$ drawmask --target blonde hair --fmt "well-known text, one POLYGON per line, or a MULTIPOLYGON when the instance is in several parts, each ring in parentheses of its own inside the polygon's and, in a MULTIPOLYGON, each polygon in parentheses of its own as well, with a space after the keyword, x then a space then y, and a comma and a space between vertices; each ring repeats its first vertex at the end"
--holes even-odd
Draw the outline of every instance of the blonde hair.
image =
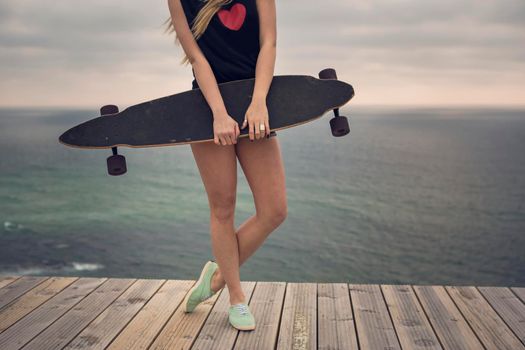
MULTIPOLYGON (((189 23, 193 36, 197 40, 202 36, 214 15, 223 6, 229 4, 233 0, 198 0, 205 3, 203 7, 199 11, 195 17, 192 23, 189 23)), ((170 17, 163 23, 167 25, 165 32, 170 34, 175 32, 175 27, 174 29, 172 18, 170 17)), ((188 56, 184 53, 184 57, 180 64, 188 64, 189 60, 188 56)), ((175 41, 180 44, 180 41, 176 33, 175 41)))

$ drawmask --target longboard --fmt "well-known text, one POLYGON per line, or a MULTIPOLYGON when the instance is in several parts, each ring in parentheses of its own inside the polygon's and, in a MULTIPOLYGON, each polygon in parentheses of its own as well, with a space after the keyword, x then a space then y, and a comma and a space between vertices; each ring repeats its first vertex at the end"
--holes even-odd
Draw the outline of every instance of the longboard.
MULTIPOLYGON (((120 175, 126 172, 125 158, 117 154, 117 147, 149 147, 170 146, 201 142, 213 141, 213 115, 200 89, 195 89, 131 106, 119 112, 118 106, 110 105, 102 107, 100 116, 73 127, 65 132, 59 137, 59 141, 66 146, 89 149, 112 148, 114 157, 108 158, 108 170, 111 175, 120 175)), ((347 119, 338 115, 338 108, 347 103, 354 95, 354 89, 350 84, 337 80, 335 70, 328 68, 319 73, 320 79, 305 75, 277 75, 273 77, 266 101, 268 109, 270 130, 273 132, 302 124, 318 118, 330 110, 334 110, 335 116, 330 122, 333 136, 345 136, 349 131, 347 119)), ((217 84, 228 114, 242 126, 246 111, 251 101, 255 78, 217 84)), ((241 130, 239 137, 248 137, 248 127, 241 130)))

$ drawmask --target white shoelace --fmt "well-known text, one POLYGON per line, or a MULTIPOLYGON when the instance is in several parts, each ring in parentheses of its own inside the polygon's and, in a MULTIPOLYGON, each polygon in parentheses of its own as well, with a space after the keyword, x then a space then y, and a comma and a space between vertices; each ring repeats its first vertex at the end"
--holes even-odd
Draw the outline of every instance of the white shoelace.
POLYGON ((241 315, 247 315, 248 313, 248 309, 246 305, 244 304, 237 304, 233 306, 238 310, 241 315))

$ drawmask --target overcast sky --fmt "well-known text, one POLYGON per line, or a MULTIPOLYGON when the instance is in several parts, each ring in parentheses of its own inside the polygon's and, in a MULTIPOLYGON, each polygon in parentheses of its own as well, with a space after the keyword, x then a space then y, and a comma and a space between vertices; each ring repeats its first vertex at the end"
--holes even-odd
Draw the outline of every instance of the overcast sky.
MULTIPOLYGON (((356 91, 355 104, 448 105, 525 105, 525 0, 513 0, 276 0, 278 42, 275 74, 305 74, 317 76, 318 71, 326 67, 336 67, 339 78, 352 84, 356 91)), ((76 0, 37 1, 33 0, 1 0, 0 5, 0 106, 68 106, 91 107, 111 103, 125 106, 190 89, 192 80, 191 67, 179 65, 183 49, 174 44, 173 37, 164 33, 162 24, 168 15, 167 1, 105 0, 80 1, 76 0)))

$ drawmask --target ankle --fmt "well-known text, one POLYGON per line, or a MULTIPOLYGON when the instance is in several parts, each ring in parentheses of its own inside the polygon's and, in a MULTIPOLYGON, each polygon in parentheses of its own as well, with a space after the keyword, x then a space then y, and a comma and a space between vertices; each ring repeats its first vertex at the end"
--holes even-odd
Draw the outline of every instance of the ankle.
POLYGON ((230 299, 230 306, 238 304, 247 304, 246 299, 244 298, 240 298, 242 299, 230 299))
POLYGON ((218 267, 212 276, 211 282, 211 286, 214 291, 216 291, 224 287, 225 283, 224 278, 223 280, 222 275, 218 269, 218 267))
POLYGON ((243 303, 247 303, 246 297, 245 297, 244 293, 240 292, 241 293, 230 293, 230 305, 238 304, 243 303))

